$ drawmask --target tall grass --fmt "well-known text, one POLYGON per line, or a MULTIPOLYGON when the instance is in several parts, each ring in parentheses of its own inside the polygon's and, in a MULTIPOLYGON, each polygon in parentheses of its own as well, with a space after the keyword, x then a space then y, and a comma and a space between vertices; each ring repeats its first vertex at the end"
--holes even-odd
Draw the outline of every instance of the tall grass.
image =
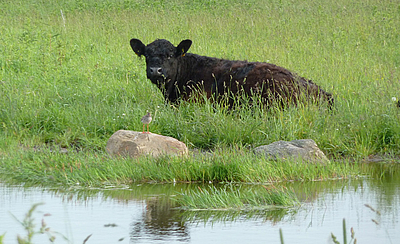
POLYGON ((36 144, 47 143, 93 150, 104 150, 107 139, 118 129, 141 130, 140 119, 147 109, 156 115, 150 131, 175 137, 194 147, 208 149, 236 146, 257 146, 275 141, 308 138, 314 139, 324 152, 332 156, 363 157, 379 153, 400 153, 400 110, 394 104, 392 98, 400 99, 400 46, 400 37, 396 28, 400 23, 399 5, 392 1, 290 1, 266 0, 224 1, 121 1, 29 1, 3 1, 0 22, 0 123, 1 137, 23 143, 34 141, 36 144), (330 112, 313 106, 302 106, 281 110, 254 107, 231 112, 206 102, 201 104, 184 103, 178 109, 165 104, 159 91, 146 78, 144 60, 137 58, 130 49, 129 42, 130 38, 138 38, 147 43, 157 38, 165 38, 176 44, 183 39, 191 38, 194 42, 190 52, 222 58, 271 62, 282 66, 312 80, 334 94, 336 101, 334 111, 330 112))
POLYGON ((239 189, 235 189, 227 187, 223 188, 217 188, 213 186, 208 188, 201 188, 197 191, 190 191, 181 193, 179 197, 175 199, 180 206, 185 209, 196 210, 229 210, 227 209, 240 210, 262 209, 280 206, 292 206, 299 202, 298 201, 293 193, 290 192, 286 189, 267 189, 267 187, 259 189, 255 191, 248 191, 239 189))
POLYGON ((155 159, 150 157, 142 157, 137 159, 123 158, 112 158, 102 152, 81 153, 65 153, 53 152, 48 149, 41 149, 41 151, 26 149, 19 151, 11 150, 12 153, 1 155, 2 164, 0 168, 0 174, 4 181, 47 186, 58 184, 65 186, 99 187, 146 182, 200 182, 205 183, 214 182, 237 182, 270 183, 286 181, 314 181, 357 177, 360 172, 359 166, 346 163, 334 163, 325 165, 286 161, 271 161, 261 158, 246 150, 231 148, 217 151, 211 154, 204 154, 190 155, 184 158, 176 157, 164 157, 155 159))

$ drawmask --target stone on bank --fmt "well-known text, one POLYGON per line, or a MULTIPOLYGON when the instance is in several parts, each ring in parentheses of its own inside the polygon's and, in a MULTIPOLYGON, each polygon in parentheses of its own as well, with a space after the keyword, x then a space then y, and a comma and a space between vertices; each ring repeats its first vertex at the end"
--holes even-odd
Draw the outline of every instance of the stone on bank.
POLYGON ((180 156, 188 154, 188 149, 186 145, 182 142, 174 138, 160 135, 152 133, 144 133, 135 131, 123 130, 119 130, 112 135, 109 139, 107 143, 106 150, 110 155, 114 155, 134 157, 138 157, 146 155, 157 157, 166 155, 171 156, 180 156))
POLYGON ((270 159, 291 159, 300 160, 313 163, 328 163, 329 159, 325 155, 318 147, 314 140, 310 139, 300 139, 302 140, 284 141, 277 141, 267 145, 260 146, 254 149, 254 152, 257 154, 262 155, 270 159))

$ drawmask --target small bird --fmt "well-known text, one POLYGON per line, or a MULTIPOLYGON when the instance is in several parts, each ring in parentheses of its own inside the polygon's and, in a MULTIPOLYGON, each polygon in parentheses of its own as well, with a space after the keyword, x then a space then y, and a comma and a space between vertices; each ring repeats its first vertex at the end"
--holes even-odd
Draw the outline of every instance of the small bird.
POLYGON ((143 133, 145 133, 145 124, 147 124, 147 133, 151 133, 149 131, 149 125, 152 120, 152 118, 150 112, 147 112, 147 114, 141 118, 141 122, 143 123, 143 133))

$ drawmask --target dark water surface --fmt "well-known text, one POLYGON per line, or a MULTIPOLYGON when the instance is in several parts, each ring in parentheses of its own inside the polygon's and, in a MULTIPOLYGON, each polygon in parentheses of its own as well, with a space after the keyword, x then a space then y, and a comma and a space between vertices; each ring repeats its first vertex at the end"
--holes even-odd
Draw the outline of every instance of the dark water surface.
MULTIPOLYGON (((343 243, 342 220, 346 219, 348 242, 350 238, 350 227, 354 228, 357 243, 367 244, 400 243, 400 225, 399 220, 400 198, 400 178, 395 175, 381 178, 380 180, 370 179, 300 183, 291 183, 286 186, 293 188, 300 199, 302 206, 283 210, 251 212, 223 211, 185 211, 173 209, 174 203, 168 200, 170 196, 197 186, 193 185, 153 184, 132 185, 123 189, 84 190, 76 188, 64 189, 46 189, 34 187, 8 186, 0 183, 0 235, 5 234, 4 243, 17 243, 16 235, 26 236, 26 232, 21 225, 12 215, 21 221, 33 204, 43 202, 34 213, 36 229, 40 228, 42 219, 53 230, 63 234, 70 242, 57 235, 56 243, 81 243, 91 234, 86 243, 242 243, 280 243, 279 229, 282 228, 285 244, 306 243, 332 243, 331 233, 337 236, 338 240, 343 243), (47 213, 52 215, 43 217, 47 213)), ((45 235, 39 235, 34 238, 34 243, 49 243, 45 235)), ((256 185, 247 187, 261 187, 256 185)))

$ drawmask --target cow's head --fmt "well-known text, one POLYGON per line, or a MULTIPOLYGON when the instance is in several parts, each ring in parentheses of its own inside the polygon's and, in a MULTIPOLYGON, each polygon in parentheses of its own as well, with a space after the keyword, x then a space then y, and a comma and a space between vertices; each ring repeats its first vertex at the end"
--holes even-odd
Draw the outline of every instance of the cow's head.
POLYGON ((160 88, 164 86, 171 81, 175 82, 177 77, 179 58, 185 55, 193 42, 190 40, 184 40, 176 47, 167 40, 159 39, 151 43, 146 46, 140 40, 136 39, 131 39, 130 44, 133 50, 139 57, 144 55, 146 59, 146 66, 147 78, 151 80, 151 82, 155 84, 160 88))

